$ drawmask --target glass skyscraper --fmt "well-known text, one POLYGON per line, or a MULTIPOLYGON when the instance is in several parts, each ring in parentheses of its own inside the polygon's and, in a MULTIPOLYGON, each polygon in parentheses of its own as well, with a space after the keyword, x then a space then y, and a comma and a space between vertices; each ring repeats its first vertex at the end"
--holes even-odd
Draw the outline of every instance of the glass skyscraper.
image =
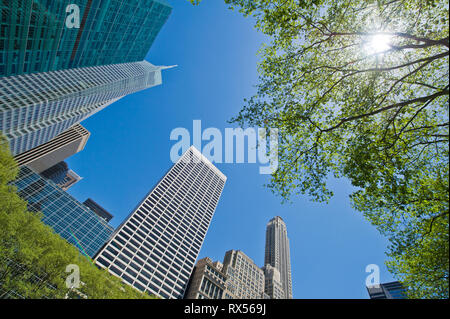
POLYGON ((267 225, 266 232, 265 259, 265 265, 269 264, 271 266, 277 269, 280 273, 282 287, 284 294, 284 299, 292 299, 292 283, 291 272, 290 255, 289 240, 287 236, 287 230, 286 225, 281 217, 277 216, 271 219, 267 225))
POLYGON ((119 277, 126 283, 142 291, 158 295, 166 299, 173 298, 183 298, 197 257, 208 229, 226 181, 226 177, 195 148, 191 146, 172 167, 116 231, 111 239, 95 258, 97 265, 102 268, 107 268, 109 272, 119 277))
POLYGON ((124 96, 162 83, 161 71, 164 67, 155 66, 145 61, 73 69, 0 78, 0 130, 8 138, 12 154, 16 155, 27 151, 49 141, 61 133, 124 96))
POLYGON ((43 216, 42 222, 53 228, 55 232, 72 244, 76 246, 81 252, 93 257, 97 252, 108 240, 114 231, 112 227, 92 211, 63 190, 50 180, 44 178, 25 166, 20 169, 19 176, 13 185, 17 186, 20 197, 27 201, 29 210, 35 212, 41 212, 43 216))
POLYGON ((0 2, 0 76, 8 76, 43 72, 75 68, 143 61, 157 35, 168 18, 172 9, 165 0, 55 0, 9 0, 0 2), (72 16, 73 10, 69 5, 76 5, 79 10, 79 26, 67 25, 66 20, 73 22, 72 16))

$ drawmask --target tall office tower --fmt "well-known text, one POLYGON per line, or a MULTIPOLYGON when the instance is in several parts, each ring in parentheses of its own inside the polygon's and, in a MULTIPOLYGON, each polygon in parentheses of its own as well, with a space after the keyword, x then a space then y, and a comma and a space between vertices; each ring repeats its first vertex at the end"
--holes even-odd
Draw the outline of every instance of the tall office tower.
POLYGON ((284 299, 292 299, 292 283, 291 272, 290 255, 289 240, 287 236, 287 229, 285 224, 281 217, 277 216, 269 221, 267 225, 266 234, 265 259, 265 265, 269 264, 280 272, 281 280, 284 293, 284 299))
POLYGON ((53 166, 63 161, 69 157, 83 150, 90 136, 90 132, 85 129, 82 125, 76 124, 70 128, 49 141, 28 151, 15 156, 15 160, 18 164, 18 166, 27 166, 34 170, 35 172, 40 173, 53 166))
POLYGON ((96 257, 96 262, 99 267, 106 268, 113 274, 121 278, 126 283, 142 291, 159 295, 164 298, 183 298, 193 268, 226 181, 226 177, 195 148, 191 146, 172 167, 118 229, 112 238, 96 257))
POLYGON ((139 62, 90 67, 0 78, 0 130, 8 138, 13 156, 20 154, 49 141, 72 126, 82 121, 96 112, 124 96, 162 83, 161 72, 162 67, 155 66, 147 62, 139 62))
POLYGON ((367 287, 368 292, 371 299, 406 299, 407 297, 405 292, 406 290, 400 282, 396 281, 394 282, 386 283, 367 287))
POLYGON ((242 251, 230 250, 225 255, 223 265, 223 272, 228 276, 227 285, 227 289, 235 299, 261 299, 265 298, 264 287, 264 272, 254 263, 252 259, 245 255, 242 251))
POLYGON ((110 222, 110 221, 113 217, 113 215, 111 214, 96 202, 90 198, 88 198, 83 204, 89 208, 94 212, 100 217, 106 221, 106 222, 110 222))
POLYGON ((68 168, 67 162, 60 162, 41 173, 41 176, 51 180, 65 191, 66 191, 72 186, 82 179, 80 176, 68 168))
POLYGON ((227 276, 222 271, 222 267, 223 265, 217 262, 213 263, 210 258, 206 257, 198 261, 191 276, 188 288, 185 294, 185 299, 233 299, 233 296, 227 291, 226 286, 227 276))
POLYGON ((267 264, 261 269, 264 271, 265 279, 265 292, 269 297, 271 299, 284 299, 284 293, 282 285, 281 280, 280 272, 276 268, 271 266, 272 265, 267 264))
POLYGON ((36 212, 41 212, 43 215, 43 222, 53 228, 55 232, 68 241, 78 247, 81 252, 89 256, 93 257, 97 251, 101 248, 110 237, 114 231, 112 227, 88 208, 64 191, 50 180, 44 178, 25 166, 20 169, 18 179, 13 183, 17 186, 19 196, 28 202, 28 210, 36 212))
POLYGON ((127 1, 117 0, 100 1, 90 0, 74 0, 70 1, 62 0, 9 0, 0 2, 0 76, 9 76, 84 67, 142 61, 145 57, 157 35, 168 18, 172 9, 165 0, 131 0, 127 1))

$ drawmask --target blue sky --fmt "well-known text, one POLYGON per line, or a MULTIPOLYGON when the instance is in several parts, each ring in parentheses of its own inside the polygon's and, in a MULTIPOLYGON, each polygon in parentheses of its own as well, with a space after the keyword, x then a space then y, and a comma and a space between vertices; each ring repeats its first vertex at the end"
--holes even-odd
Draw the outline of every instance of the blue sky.
MULTIPOLYGON (((117 227, 129 214, 171 166, 170 151, 175 142, 169 139, 171 131, 180 126, 192 132, 193 120, 201 120, 203 128, 216 127, 224 133, 225 127, 233 127, 226 122, 238 113, 243 104, 243 99, 253 94, 257 80, 257 51, 265 38, 254 30, 252 20, 228 9, 223 1, 205 0, 197 8, 182 0, 171 1, 174 10, 149 52, 147 60, 156 65, 179 65, 175 68, 164 71, 162 85, 126 97, 81 123, 92 133, 85 149, 68 160, 69 167, 85 178, 68 191, 82 202, 89 196, 115 215, 112 225, 117 227)), ((208 257, 222 261, 226 251, 232 249, 241 250, 263 267, 266 223, 277 214, 286 221, 290 242, 294 298, 368 298, 365 283, 367 264, 380 265, 382 283, 393 279, 384 265, 387 242, 358 212, 352 210, 348 196, 353 191, 347 180, 331 180, 330 185, 336 194, 329 204, 313 203, 305 196, 295 198, 293 204, 281 204, 281 199, 262 186, 269 181, 267 176, 259 174, 258 164, 216 164, 228 180, 198 258, 208 257)))

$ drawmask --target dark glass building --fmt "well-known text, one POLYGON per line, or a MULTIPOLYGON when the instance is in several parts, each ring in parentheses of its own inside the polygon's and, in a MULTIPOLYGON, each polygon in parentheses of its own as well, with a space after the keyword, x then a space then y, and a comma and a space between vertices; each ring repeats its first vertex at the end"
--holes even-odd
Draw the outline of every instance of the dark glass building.
POLYGON ((69 188, 82 179, 81 177, 71 170, 69 168, 66 162, 61 162, 49 168, 41 173, 41 176, 51 180, 65 191, 67 191, 69 188))
POLYGON ((0 2, 0 77, 83 67, 142 61, 145 57, 157 35, 168 18, 172 9, 165 0, 74 0, 70 1, 62 0, 9 0, 0 2), (74 9, 69 6, 74 4, 79 10, 79 25, 66 24, 66 21, 75 21, 73 17, 74 9))
POLYGON ((105 209, 93 200, 90 198, 88 198, 83 204, 89 208, 94 212, 100 217, 104 219, 107 223, 108 222, 113 218, 113 215, 111 214, 105 209))
POLYGON ((406 293, 406 289, 400 282, 396 281, 394 282, 385 283, 368 287, 367 288, 370 298, 371 299, 407 299, 406 293))
POLYGON ((21 168, 17 180, 13 183, 17 186, 20 197, 27 201, 29 210, 35 212, 41 212, 43 215, 43 222, 53 228, 55 232, 79 249, 88 256, 93 257, 102 246, 108 241, 114 230, 111 226, 84 205, 78 201, 50 180, 44 178, 25 166, 21 168))

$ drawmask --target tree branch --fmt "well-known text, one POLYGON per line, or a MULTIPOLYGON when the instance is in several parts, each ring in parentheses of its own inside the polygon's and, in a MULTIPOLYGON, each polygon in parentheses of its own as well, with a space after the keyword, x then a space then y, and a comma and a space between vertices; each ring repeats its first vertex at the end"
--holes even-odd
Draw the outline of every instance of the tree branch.
POLYGON ((391 109, 404 106, 410 104, 420 103, 422 102, 424 103, 431 99, 434 99, 440 96, 449 95, 449 90, 444 90, 425 97, 422 97, 394 104, 378 109, 371 112, 355 116, 350 117, 343 119, 336 125, 326 129, 318 129, 322 132, 328 132, 338 128, 345 123, 356 120, 366 117, 372 116, 391 109))

